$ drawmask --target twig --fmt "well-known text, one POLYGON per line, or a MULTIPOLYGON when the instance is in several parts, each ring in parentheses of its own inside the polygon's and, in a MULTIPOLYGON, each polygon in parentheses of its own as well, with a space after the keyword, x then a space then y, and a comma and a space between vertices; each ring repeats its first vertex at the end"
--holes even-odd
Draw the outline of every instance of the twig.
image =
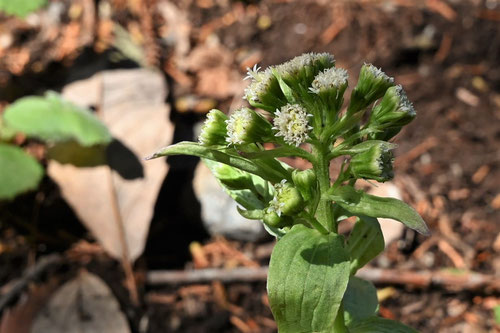
POLYGON ((60 255, 56 254, 52 254, 41 258, 37 261, 35 265, 27 269, 21 278, 12 284, 12 285, 0 298, 0 314, 9 306, 14 303, 21 293, 34 281, 38 280, 41 275, 51 268, 61 265, 63 261, 63 259, 60 255))
POLYGON ((147 282, 151 285, 174 284, 183 284, 209 282, 216 280, 223 282, 236 282, 234 281, 245 282, 264 281, 267 279, 268 267, 264 266, 265 267, 253 268, 241 267, 228 270, 226 269, 213 268, 196 270, 182 270, 150 271, 147 275, 147 282))
MULTIPOLYGON (((493 276, 472 272, 430 271, 426 270, 420 271, 405 271, 390 269, 368 268, 364 268, 357 272, 357 276, 377 284, 383 284, 406 285, 423 288, 434 286, 443 288, 450 291, 473 290, 480 289, 493 292, 500 292, 500 281, 493 276)), ((173 285, 199 283, 205 283, 217 280, 227 283, 232 282, 252 282, 265 281, 267 277, 268 266, 257 268, 247 268, 245 267, 228 270, 215 268, 185 271, 183 270, 159 271, 150 271, 147 275, 147 283, 151 286, 165 285, 168 284, 173 285)))

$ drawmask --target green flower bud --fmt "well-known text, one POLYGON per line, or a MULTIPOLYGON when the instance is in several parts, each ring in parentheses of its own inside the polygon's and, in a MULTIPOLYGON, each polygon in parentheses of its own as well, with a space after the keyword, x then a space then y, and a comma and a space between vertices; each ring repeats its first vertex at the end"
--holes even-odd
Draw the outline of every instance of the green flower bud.
POLYGON ((316 75, 321 71, 335 66, 335 60, 332 54, 326 53, 305 53, 275 67, 275 69, 279 76, 290 86, 297 86, 301 85, 306 87, 310 85, 316 75))
POLYGON ((278 216, 285 215, 291 216, 300 212, 305 207, 305 203, 299 191, 285 180, 283 180, 274 186, 275 190, 275 194, 273 200, 271 200, 268 207, 267 212, 275 212, 278 216))
POLYGON ((370 124, 375 124, 382 125, 385 127, 401 127, 411 122, 416 117, 416 113, 411 102, 408 99, 406 94, 401 85, 388 88, 380 104, 374 107, 370 119, 370 124))
POLYGON ((233 145, 238 144, 245 144, 259 142, 264 142, 273 136, 271 124, 262 116, 253 110, 248 108, 240 108, 242 109, 235 110, 226 122, 227 124, 227 135, 226 142, 233 145))
POLYGON ((276 110, 272 129, 277 130, 276 136, 282 136, 284 140, 287 144, 298 146, 310 138, 309 133, 312 128, 309 124, 308 118, 313 116, 309 114, 305 108, 298 104, 289 104, 284 106, 280 110, 276 110))
POLYGON ((287 216, 279 216, 276 212, 272 211, 268 211, 270 212, 266 212, 262 220, 264 223, 272 227, 276 227, 281 228, 292 225, 293 221, 291 217, 287 216))
POLYGON ((350 114, 360 111, 375 101, 383 96, 388 88, 394 85, 394 79, 388 76, 381 70, 371 64, 364 64, 361 69, 358 82, 351 95, 351 101, 347 112, 350 114))
POLYGON ((251 177, 248 173, 240 171, 240 170, 230 166, 222 163, 218 163, 214 169, 213 167, 214 175, 220 182, 226 186, 231 189, 237 190, 244 189, 252 189, 254 186, 251 177))
POLYGON ((343 103, 343 96, 348 84, 348 74, 346 70, 341 68, 330 68, 320 72, 316 75, 309 90, 313 93, 317 94, 328 107, 329 105, 329 109, 333 109, 335 113, 339 111, 343 103))
POLYGON ((201 132, 198 139, 200 144, 205 146, 220 145, 226 145, 226 137, 227 135, 226 122, 228 118, 224 113, 216 109, 210 110, 204 123, 201 129, 201 132))
POLYGON ((253 80, 245 90, 245 94, 243 98, 247 100, 252 106, 272 112, 277 108, 279 108, 287 103, 284 95, 280 88, 277 78, 273 75, 271 67, 259 73, 259 67, 254 66, 253 69, 247 69, 247 76, 244 78, 253 80))
POLYGON ((292 179, 296 187, 300 192, 305 201, 307 201, 311 199, 315 190, 317 186, 317 181, 315 172, 311 169, 303 170, 297 170, 297 169, 292 172, 292 179))
POLYGON ((394 158, 391 150, 395 148, 395 145, 386 142, 373 140, 364 142, 365 147, 357 147, 361 152, 353 156, 350 163, 350 169, 353 176, 357 178, 372 179, 376 180, 380 182, 384 182, 393 178, 393 168, 392 163, 394 158), (367 148, 366 150, 361 148, 367 148))

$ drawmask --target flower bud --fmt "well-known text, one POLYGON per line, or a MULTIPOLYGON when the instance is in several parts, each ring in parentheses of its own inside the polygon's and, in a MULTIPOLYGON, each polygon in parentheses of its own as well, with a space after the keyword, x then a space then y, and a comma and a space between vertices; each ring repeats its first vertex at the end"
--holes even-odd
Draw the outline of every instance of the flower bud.
POLYGON ((317 186, 316 174, 312 169, 302 170, 297 170, 297 169, 292 172, 292 179, 296 187, 300 192, 305 201, 307 201, 311 199, 315 190, 317 186))
POLYGON ((393 168, 392 164, 393 160, 393 155, 391 150, 394 149, 395 145, 386 142, 373 140, 364 142, 365 147, 358 147, 361 152, 353 156, 350 163, 350 169, 353 176, 357 178, 372 179, 376 180, 380 182, 384 182, 393 178, 393 168), (360 148, 368 148, 365 150, 360 148))
POLYGON ((216 109, 212 109, 208 114, 206 119, 201 129, 201 132, 198 139, 200 143, 205 146, 220 145, 226 145, 226 137, 227 135, 226 122, 228 118, 224 113, 216 109))
POLYGON ((282 136, 284 140, 287 144, 298 146, 306 141, 309 137, 309 132, 312 128, 309 124, 308 118, 313 116, 309 114, 305 108, 298 104, 287 104, 279 110, 276 110, 272 129, 277 130, 276 136, 282 136))
POLYGON ((234 190, 247 189, 252 189, 254 186, 251 177, 248 173, 240 171, 240 170, 230 166, 219 162, 213 170, 214 176, 223 184, 229 188, 234 190))
POLYGON ((305 207, 305 203, 299 191, 285 180, 283 180, 274 186, 275 190, 275 194, 273 200, 270 201, 268 209, 268 212, 275 212, 278 216, 285 215, 291 216, 300 212, 305 207))
POLYGON ((411 122, 415 118, 416 114, 412 104, 408 99, 406 94, 400 85, 389 88, 386 92, 380 104, 374 107, 370 119, 370 124, 379 124, 386 128, 389 127, 401 127, 411 122))
POLYGON ((264 142, 272 136, 272 126, 266 119, 252 109, 246 108, 242 108, 234 111, 226 122, 227 124, 227 133, 228 135, 226 139, 227 143, 235 145, 236 144, 245 144, 259 142, 264 142))
POLYGON ((358 82, 351 95, 351 101, 347 112, 350 114, 360 111, 378 99, 382 97, 388 88, 394 85, 394 79, 388 76, 378 68, 370 64, 364 64, 361 69, 358 82))
POLYGON ((341 68, 330 68, 320 72, 316 75, 309 90, 313 93, 317 94, 323 101, 327 105, 336 112, 341 108, 343 101, 343 96, 348 84, 348 74, 346 70, 341 68))
POLYGON ((275 69, 278 74, 288 85, 293 86, 301 85, 306 87, 310 85, 316 75, 321 71, 335 66, 335 60, 332 54, 326 53, 305 53, 275 67, 275 69))
POLYGON ((252 69, 248 69, 246 79, 250 78, 252 80, 245 90, 245 94, 243 98, 247 100, 252 106, 266 110, 270 112, 274 112, 274 110, 286 104, 286 98, 281 90, 277 79, 272 72, 272 67, 260 72, 257 66, 252 69))

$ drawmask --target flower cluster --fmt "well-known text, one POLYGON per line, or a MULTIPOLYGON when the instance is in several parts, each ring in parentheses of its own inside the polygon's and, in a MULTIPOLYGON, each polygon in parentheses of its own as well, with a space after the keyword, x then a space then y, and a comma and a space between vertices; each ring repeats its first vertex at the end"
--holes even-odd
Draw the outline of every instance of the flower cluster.
MULTIPOLYGON (((373 65, 365 63, 361 68, 358 81, 351 94, 350 101, 344 110, 344 94, 348 85, 349 76, 347 70, 335 67, 335 58, 327 53, 306 53, 282 64, 262 69, 256 65, 248 69, 245 79, 250 81, 244 97, 251 107, 241 107, 228 116, 218 110, 211 110, 202 128, 199 141, 202 146, 232 148, 244 155, 262 153, 264 143, 270 143, 284 156, 308 156, 314 147, 326 147, 331 156, 348 155, 349 165, 339 179, 370 179, 382 182, 393 178, 392 166, 394 145, 386 142, 415 117, 415 111, 402 87, 394 84, 394 79, 373 65), (333 146, 337 138, 343 141, 338 147, 333 146)), ((309 200, 314 197, 317 186, 315 171, 309 170, 301 174, 295 172, 283 182, 275 181, 274 199, 268 202, 263 219, 268 224, 277 225, 283 223, 282 215, 289 216, 291 212, 285 202, 294 201, 295 206, 305 198, 309 200)), ((230 188, 242 188, 251 183, 247 178, 225 170, 218 172, 220 181, 230 188), (238 181, 231 182, 232 177, 238 181)), ((274 164, 267 166, 272 170, 282 166, 274 164)), ((271 156, 281 156, 276 152, 271 156)))

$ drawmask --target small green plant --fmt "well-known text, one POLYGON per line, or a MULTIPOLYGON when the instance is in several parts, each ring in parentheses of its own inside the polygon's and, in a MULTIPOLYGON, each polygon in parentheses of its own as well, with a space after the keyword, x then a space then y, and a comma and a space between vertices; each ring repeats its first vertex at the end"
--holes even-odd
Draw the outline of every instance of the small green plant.
POLYGON ((14 15, 23 18, 35 11, 43 7, 47 4, 47 0, 0 0, 0 13, 2 12, 8 15, 14 15))
POLYGON ((182 142, 162 149, 150 158, 180 154, 199 156, 204 160, 221 184, 242 207, 239 211, 245 218, 262 220, 267 231, 279 239, 271 256, 267 288, 270 305, 280 333, 307 332, 416 332, 410 328, 397 322, 377 317, 378 302, 374 285, 355 276, 356 272, 384 249, 384 240, 377 218, 392 218, 423 234, 429 233, 425 223, 416 211, 402 201, 370 195, 354 187, 356 180, 361 178, 383 182, 393 178, 392 164, 394 144, 387 142, 417 115, 401 86, 396 86, 393 79, 371 64, 364 64, 347 106, 344 111, 344 93, 349 82, 346 69, 336 68, 333 55, 309 53, 299 56, 285 63, 261 71, 256 67, 247 71, 251 82, 245 92, 245 98, 253 108, 244 107, 233 112, 229 117, 219 110, 211 110, 202 128, 198 143, 182 142), (297 170, 276 158, 281 157, 299 157, 310 162, 313 168, 306 170, 297 170), (357 218, 348 239, 338 233, 338 224, 352 216, 357 218), (336 158, 343 158, 341 170, 335 178, 330 173, 330 162, 336 158))
POLYGON ((44 174, 44 170, 41 164, 34 158, 29 155, 21 148, 11 143, 16 133, 20 133, 31 139, 42 140, 47 144, 48 151, 47 157, 63 162, 83 166, 83 164, 96 164, 100 163, 99 158, 103 153, 105 146, 112 141, 111 135, 105 125, 100 122, 89 110, 81 108, 62 99, 60 95, 49 91, 45 96, 30 96, 22 98, 7 107, 0 118, 0 200, 9 200, 27 191, 36 189, 44 174))

